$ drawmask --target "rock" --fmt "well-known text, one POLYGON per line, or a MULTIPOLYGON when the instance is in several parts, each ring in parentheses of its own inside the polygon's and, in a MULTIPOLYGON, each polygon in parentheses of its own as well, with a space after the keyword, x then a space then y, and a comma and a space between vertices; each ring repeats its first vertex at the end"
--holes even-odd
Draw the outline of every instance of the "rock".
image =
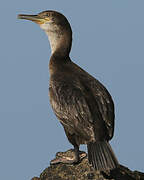
MULTIPOLYGON (((88 161, 87 156, 84 156, 85 153, 81 152, 82 156, 81 161, 79 164, 72 164, 74 165, 60 163, 56 164, 52 164, 42 172, 39 178, 34 177, 32 180, 144 180, 144 173, 143 173, 136 171, 132 171, 125 167, 121 165, 119 165, 119 167, 110 171, 111 172, 105 172, 95 171, 90 165, 88 161)), ((68 156, 72 158, 73 156, 73 151, 71 150, 69 150, 65 152, 60 152, 56 154, 56 158, 53 160, 55 160, 63 156, 64 157, 68 157, 68 156)))

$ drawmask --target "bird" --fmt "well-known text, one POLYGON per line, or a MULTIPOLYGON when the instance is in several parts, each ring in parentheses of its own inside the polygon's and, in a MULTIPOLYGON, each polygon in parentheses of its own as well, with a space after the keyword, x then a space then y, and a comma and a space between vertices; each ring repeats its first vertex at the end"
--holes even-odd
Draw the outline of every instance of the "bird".
POLYGON ((49 62, 49 71, 50 75, 49 90, 50 103, 55 114, 58 119, 62 125, 64 129, 66 135, 69 141, 74 147, 74 159, 70 159, 65 163, 74 164, 80 162, 79 152, 79 148, 81 144, 86 144, 87 146, 89 164, 96 170, 103 171, 111 170, 117 168, 119 163, 113 151, 109 142, 112 138, 114 134, 114 119, 115 121, 114 103, 112 98, 110 94, 103 84, 96 79, 91 75, 76 64, 71 60, 70 55, 71 48, 72 44, 72 31, 71 26, 69 22, 65 16, 59 12, 52 10, 48 10, 39 13, 35 15, 21 14, 17 15, 19 19, 24 19, 32 21, 39 25, 41 29, 45 32, 48 37, 50 44, 51 50, 51 54, 49 62))

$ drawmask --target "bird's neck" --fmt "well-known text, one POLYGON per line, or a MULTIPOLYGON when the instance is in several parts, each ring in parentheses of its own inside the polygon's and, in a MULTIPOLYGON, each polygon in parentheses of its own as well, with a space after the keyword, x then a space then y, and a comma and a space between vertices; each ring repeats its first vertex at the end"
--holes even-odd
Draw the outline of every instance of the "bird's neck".
POLYGON ((71 51, 72 36, 71 32, 67 32, 67 30, 64 34, 63 32, 59 33, 54 32, 50 31, 45 33, 47 34, 50 42, 51 50, 51 57, 49 63, 49 70, 51 75, 57 72, 63 71, 64 66, 70 61, 71 61, 69 57, 70 49, 71 51))
POLYGON ((50 43, 51 49, 51 54, 52 56, 57 55, 61 57, 68 57, 71 49, 72 37, 72 36, 71 32, 59 32, 51 31, 47 31, 46 33, 48 37, 50 43))

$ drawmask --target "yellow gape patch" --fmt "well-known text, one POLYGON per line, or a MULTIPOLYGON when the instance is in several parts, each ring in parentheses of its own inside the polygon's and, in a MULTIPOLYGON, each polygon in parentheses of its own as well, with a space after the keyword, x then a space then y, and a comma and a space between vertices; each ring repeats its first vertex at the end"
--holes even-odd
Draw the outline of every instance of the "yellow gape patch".
POLYGON ((44 19, 47 21, 50 21, 50 18, 48 17, 44 19))

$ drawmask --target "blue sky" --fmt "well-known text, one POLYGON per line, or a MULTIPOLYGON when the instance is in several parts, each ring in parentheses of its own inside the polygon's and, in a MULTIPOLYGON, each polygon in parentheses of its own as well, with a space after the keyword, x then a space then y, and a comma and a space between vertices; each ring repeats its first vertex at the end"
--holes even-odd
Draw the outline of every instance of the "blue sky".
POLYGON ((64 0, 40 1, 29 0, 21 1, 16 0, 10 1, 6 0, 2 0, 0 4, 0 15, 1 19, 0 34, 0 117, 0 170, 1 168, 0 179, 6 180, 9 179, 20 180, 27 180, 39 175, 49 164, 50 160, 54 157, 56 152, 60 151, 64 151, 72 147, 67 140, 62 127, 54 115, 49 103, 48 94, 48 84, 49 80, 48 65, 50 54, 50 48, 48 40, 43 31, 35 23, 17 19, 17 14, 22 13, 34 14, 42 11, 51 9, 59 11, 67 17, 73 29, 73 45, 71 53, 71 59, 104 84, 111 94, 115 102, 116 118, 115 134, 111 144, 121 164, 125 165, 134 170, 144 171, 143 160, 144 145, 143 140, 143 129, 144 125, 143 114, 144 90, 144 13, 143 9, 144 5, 144 0, 125 0, 117 1, 113 0, 71 1, 64 0))

